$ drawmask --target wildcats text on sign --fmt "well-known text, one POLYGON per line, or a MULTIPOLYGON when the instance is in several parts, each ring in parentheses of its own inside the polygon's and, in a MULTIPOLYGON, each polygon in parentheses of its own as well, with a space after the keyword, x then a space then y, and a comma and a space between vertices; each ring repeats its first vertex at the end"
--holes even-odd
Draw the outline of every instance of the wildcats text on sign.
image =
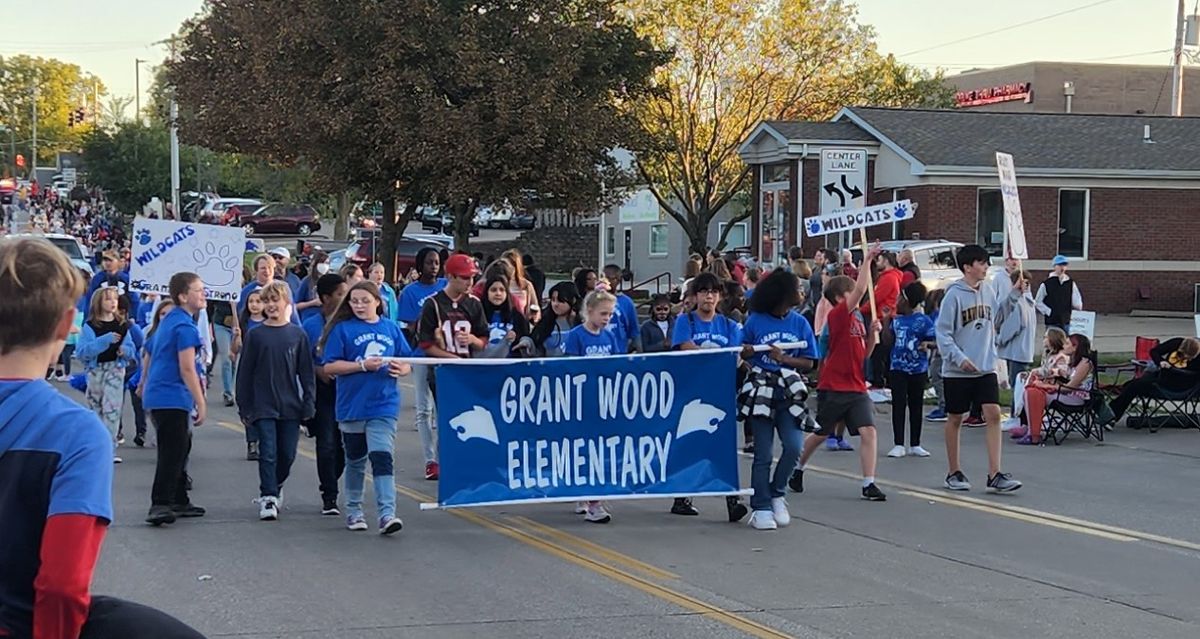
POLYGON ((916 205, 907 200, 893 202, 862 208, 841 211, 803 220, 807 237, 813 237, 837 233, 872 226, 910 219, 914 217, 916 205))

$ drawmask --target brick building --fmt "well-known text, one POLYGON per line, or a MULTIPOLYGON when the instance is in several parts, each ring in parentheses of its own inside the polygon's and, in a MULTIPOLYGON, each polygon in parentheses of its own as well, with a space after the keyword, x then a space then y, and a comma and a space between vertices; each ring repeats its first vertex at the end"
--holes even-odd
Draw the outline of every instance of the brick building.
POLYGON ((1048 271, 1050 258, 1058 252, 1072 257, 1072 273, 1083 291, 1086 309, 1104 312, 1127 312, 1134 309, 1194 311, 1200 275, 1196 238, 1200 238, 1200 118, 1176 118, 1142 115, 1082 115, 846 107, 829 122, 762 122, 739 149, 742 157, 753 169, 751 246, 762 258, 771 259, 772 219, 784 219, 783 244, 803 246, 807 255, 820 246, 835 246, 844 239, 833 236, 801 239, 799 220, 819 214, 820 151, 829 148, 862 148, 868 152, 868 205, 908 198, 920 206, 914 219, 893 226, 868 229, 871 239, 942 239, 983 245, 999 256, 1003 248, 1003 212, 994 153, 1001 150, 1014 155, 1030 258, 1026 266, 1039 278, 1048 271))

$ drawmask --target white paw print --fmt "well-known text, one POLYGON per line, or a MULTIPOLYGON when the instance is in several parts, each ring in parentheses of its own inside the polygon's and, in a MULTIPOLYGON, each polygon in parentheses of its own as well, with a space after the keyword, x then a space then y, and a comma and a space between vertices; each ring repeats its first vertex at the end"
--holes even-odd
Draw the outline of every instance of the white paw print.
POLYGON ((193 257, 197 265, 197 273, 206 285, 217 287, 227 286, 233 283, 238 275, 239 260, 237 255, 233 253, 227 245, 216 246, 210 241, 194 251, 193 257))

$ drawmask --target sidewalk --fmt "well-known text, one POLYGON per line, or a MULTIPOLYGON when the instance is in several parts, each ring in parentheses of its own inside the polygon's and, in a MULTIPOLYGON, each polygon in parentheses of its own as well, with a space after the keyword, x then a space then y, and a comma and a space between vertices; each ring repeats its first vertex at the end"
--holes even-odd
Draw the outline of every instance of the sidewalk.
POLYGON ((1194 320, 1190 318, 1137 317, 1126 315, 1098 315, 1096 322, 1096 332, 1093 346, 1100 353, 1133 353, 1135 338, 1139 336, 1155 338, 1162 340, 1182 336, 1194 336, 1196 332, 1194 320))

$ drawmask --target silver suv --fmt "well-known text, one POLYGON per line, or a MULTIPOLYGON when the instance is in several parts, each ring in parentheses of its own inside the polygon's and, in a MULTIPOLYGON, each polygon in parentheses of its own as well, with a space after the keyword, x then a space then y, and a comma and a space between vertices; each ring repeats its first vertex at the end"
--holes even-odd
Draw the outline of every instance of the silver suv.
MULTIPOLYGON (((921 281, 928 290, 942 289, 963 276, 956 264, 955 255, 958 249, 964 246, 962 243, 938 239, 940 240, 897 240, 880 242, 882 250, 898 253, 905 249, 912 250, 915 262, 921 273, 921 281)), ((1002 263, 990 266, 988 272, 989 281, 997 272, 1004 270, 1002 263)), ((861 263, 861 249, 855 248, 852 252, 857 263, 861 263)))

